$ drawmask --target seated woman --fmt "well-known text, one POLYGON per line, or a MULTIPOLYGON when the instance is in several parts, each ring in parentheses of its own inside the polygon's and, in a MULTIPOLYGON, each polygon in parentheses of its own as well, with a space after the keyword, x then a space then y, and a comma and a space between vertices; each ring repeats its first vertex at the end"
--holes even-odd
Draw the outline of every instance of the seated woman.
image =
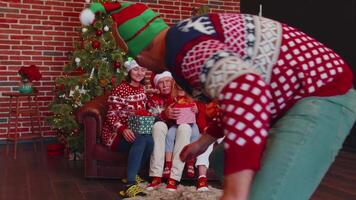
POLYGON ((139 171, 142 164, 147 162, 153 149, 153 140, 151 135, 134 133, 133 131, 128 128, 128 115, 138 110, 146 109, 147 98, 143 86, 146 70, 138 65, 135 60, 129 59, 125 64, 128 74, 125 81, 118 85, 112 92, 108 98, 109 109, 106 118, 102 134, 102 142, 110 148, 117 151, 124 151, 128 152, 127 181, 127 187, 125 191, 121 191, 120 194, 125 197, 144 196, 146 195, 143 188, 139 187, 136 180, 139 171))

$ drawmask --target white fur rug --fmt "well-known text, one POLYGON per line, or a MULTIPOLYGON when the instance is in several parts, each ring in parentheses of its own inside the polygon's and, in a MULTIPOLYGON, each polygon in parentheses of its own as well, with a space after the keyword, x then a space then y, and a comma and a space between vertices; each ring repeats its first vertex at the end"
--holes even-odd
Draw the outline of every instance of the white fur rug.
MULTIPOLYGON (((209 186, 209 191, 203 192, 197 192, 195 186, 188 186, 178 185, 177 191, 175 192, 171 192, 165 189, 166 185, 167 184, 161 184, 161 185, 158 189, 151 191, 147 191, 147 196, 143 197, 125 198, 128 200, 143 200, 141 199, 150 200, 215 200, 219 199, 222 194, 223 190, 215 188, 209 186)), ((143 183, 139 185, 145 188, 147 184, 147 183, 143 183)))

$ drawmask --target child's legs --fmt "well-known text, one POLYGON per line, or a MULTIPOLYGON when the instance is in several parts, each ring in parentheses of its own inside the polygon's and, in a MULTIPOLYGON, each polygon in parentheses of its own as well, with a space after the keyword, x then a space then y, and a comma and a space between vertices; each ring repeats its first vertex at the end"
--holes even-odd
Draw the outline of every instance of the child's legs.
POLYGON ((198 140, 200 136, 200 133, 199 128, 196 123, 192 123, 194 124, 190 124, 190 125, 192 129, 192 133, 190 139, 190 143, 194 142, 198 140))
POLYGON ((337 154, 345 138, 352 126, 355 120, 355 116, 356 105, 351 103, 356 97, 353 91, 345 95, 336 97, 318 98, 307 98, 300 101, 292 108, 271 128, 270 133, 262 163, 262 167, 255 177, 250 197, 251 200, 279 200, 283 199, 296 200, 305 200, 309 198, 315 190, 337 154))
POLYGON ((200 165, 202 165, 206 167, 207 168, 209 168, 209 157, 211 153, 213 150, 214 143, 210 145, 209 146, 206 151, 197 157, 197 162, 196 160, 195 166, 198 167, 200 165))
POLYGON ((174 148, 174 146, 176 135, 177 129, 177 125, 172 125, 168 130, 168 131, 165 141, 165 152, 169 152, 172 153, 174 148))
POLYGON ((185 163, 181 161, 179 155, 182 150, 186 145, 190 143, 190 139, 192 134, 192 129, 190 125, 186 124, 182 124, 178 126, 176 136, 173 154, 172 169, 170 178, 180 181, 184 167, 185 163))
POLYGON ((146 140, 145 135, 143 135, 135 134, 136 137, 130 148, 128 156, 127 175, 127 179, 129 184, 131 184, 135 183, 135 178, 139 171, 144 153, 146 148, 146 140))
MULTIPOLYGON (((195 165, 196 167, 200 165, 204 165, 207 168, 209 168, 209 158, 211 153, 212 153, 215 143, 214 143, 210 145, 209 146, 205 152, 197 157, 197 160, 195 165)), ((219 138, 216 142, 219 144, 223 141, 224 137, 223 138, 219 138)))
POLYGON ((160 121, 155 123, 152 129, 152 136, 154 143, 153 151, 151 155, 150 164, 149 176, 154 177, 162 177, 164 163, 165 141, 168 129, 167 125, 164 122, 160 121))

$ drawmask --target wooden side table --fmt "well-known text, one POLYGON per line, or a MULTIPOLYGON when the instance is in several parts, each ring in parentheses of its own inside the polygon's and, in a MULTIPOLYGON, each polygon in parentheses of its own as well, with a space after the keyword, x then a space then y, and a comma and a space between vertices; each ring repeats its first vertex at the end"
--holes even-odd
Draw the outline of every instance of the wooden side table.
POLYGON ((9 97, 9 105, 7 135, 7 140, 6 155, 9 151, 9 144, 11 141, 14 145, 14 159, 16 159, 17 151, 17 142, 21 140, 33 140, 34 148, 36 152, 36 141, 40 139, 43 147, 43 139, 39 107, 37 97, 38 93, 24 94, 17 92, 7 92, 2 95, 9 97), (19 120, 20 116, 24 116, 28 115, 30 119, 31 129, 31 134, 21 134, 19 127, 19 120), (14 130, 12 133, 11 130, 13 121, 14 120, 14 130), (37 123, 37 130, 35 127, 35 120, 37 123), (23 104, 22 106, 20 105, 21 101, 23 104), (13 102, 15 105, 14 107, 13 102))

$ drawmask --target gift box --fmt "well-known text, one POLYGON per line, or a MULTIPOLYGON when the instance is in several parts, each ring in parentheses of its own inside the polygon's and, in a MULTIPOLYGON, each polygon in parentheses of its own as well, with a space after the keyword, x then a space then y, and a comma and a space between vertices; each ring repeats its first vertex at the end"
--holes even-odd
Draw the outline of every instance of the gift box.
POLYGON ((151 134, 152 132, 152 127, 155 121, 156 117, 151 115, 151 114, 146 111, 138 111, 132 115, 129 116, 128 121, 128 128, 137 134, 151 134))
POLYGON ((55 144, 48 144, 47 147, 47 155, 50 156, 54 156, 63 155, 64 153, 65 145, 57 143, 55 144))
POLYGON ((176 122, 177 124, 181 124, 185 123, 189 124, 192 123, 196 123, 196 114, 192 111, 192 107, 196 104, 191 104, 192 103, 188 104, 177 104, 173 107, 180 110, 180 114, 177 119, 176 122))

